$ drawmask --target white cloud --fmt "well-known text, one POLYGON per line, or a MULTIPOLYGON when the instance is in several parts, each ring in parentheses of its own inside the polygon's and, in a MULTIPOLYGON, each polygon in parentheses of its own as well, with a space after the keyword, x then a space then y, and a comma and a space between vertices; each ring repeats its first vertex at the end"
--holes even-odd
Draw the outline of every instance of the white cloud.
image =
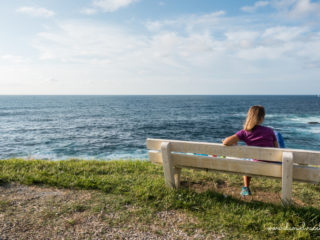
MULTIPOLYGON (((224 62, 231 59, 240 61, 245 60, 249 64, 257 64, 250 61, 265 60, 285 61, 289 56, 303 67, 320 61, 320 55, 318 51, 313 51, 308 45, 316 49, 320 47, 319 35, 314 34, 312 29, 304 27, 296 27, 276 26, 265 28, 257 28, 251 31, 247 30, 247 25, 243 24, 235 19, 219 19, 218 25, 216 14, 197 16, 183 19, 177 19, 147 23, 148 27, 157 25, 158 31, 145 35, 135 33, 119 26, 112 26, 104 24, 88 23, 78 21, 61 23, 56 30, 39 33, 34 47, 38 49, 42 60, 51 60, 66 63, 82 63, 102 65, 112 67, 116 73, 129 69, 136 74, 147 73, 147 69, 153 69, 154 73, 162 74, 163 68, 176 73, 177 69, 190 71, 194 68, 208 66, 217 61, 224 62), (179 31, 175 30, 178 26, 179 31)), ((210 72, 215 70, 206 69, 210 72)))
POLYGON ((113 12, 119 9, 127 6, 135 2, 140 1, 138 0, 94 0, 93 3, 93 5, 102 9, 103 11, 108 12, 113 12))
POLYGON ((275 26, 277 27, 273 27, 265 29, 262 35, 262 38, 266 41, 270 43, 273 42, 278 45, 279 41, 285 42, 298 41, 296 40, 303 41, 302 37, 306 34, 310 32, 310 29, 305 27, 295 27, 275 26))
POLYGON ((316 63, 320 62, 320 55, 318 51, 312 51, 309 46, 313 46, 314 50, 320 48, 319 32, 311 27, 302 27, 298 26, 292 27, 279 25, 276 23, 270 23, 266 26, 254 20, 247 19, 246 22, 240 21, 236 18, 224 17, 224 13, 218 14, 214 13, 200 16, 194 16, 162 21, 150 22, 145 26, 150 30, 155 32, 164 31, 169 28, 172 31, 171 36, 178 40, 176 46, 170 48, 168 47, 163 49, 174 49, 174 52, 180 55, 192 56, 191 61, 200 58, 214 62, 217 56, 223 56, 224 59, 231 57, 240 61, 244 60, 249 61, 248 64, 256 64, 252 61, 261 60, 271 60, 276 62, 287 61, 289 57, 304 69, 307 65, 316 67, 316 63), (198 36, 197 41, 191 41, 191 39, 196 39, 195 36, 198 36), (249 25, 252 30, 247 30, 249 25), (193 52, 194 48, 198 50, 193 52), (200 49, 206 49, 202 52, 200 49))
POLYGON ((228 48, 242 49, 243 48, 249 48, 253 46, 257 40, 257 39, 259 36, 259 32, 255 31, 247 31, 244 30, 240 31, 236 31, 226 32, 225 35, 227 39, 226 39, 225 43, 228 48))
POLYGON ((47 81, 49 83, 57 83, 60 81, 52 77, 50 77, 44 80, 47 81))
POLYGON ((207 58, 213 50, 219 51, 219 43, 214 41, 208 33, 193 33, 185 36, 173 31, 166 31, 149 35, 143 35, 135 34, 123 27, 80 22, 65 22, 60 24, 56 30, 39 33, 37 39, 34 43, 34 47, 38 49, 40 53, 40 59, 68 63, 85 63, 109 66, 119 71, 130 68, 136 73, 136 69, 142 69, 146 68, 153 69, 158 68, 157 72, 161 74, 161 67, 171 68, 174 72, 177 69, 186 69, 190 65, 197 65, 204 63, 208 63, 207 58))
POLYGON ((10 63, 23 63, 27 62, 27 59, 25 57, 16 55, 6 54, 8 55, 2 55, 0 59, 1 59, 5 62, 10 63))
POLYGON ((192 15, 180 17, 179 18, 160 21, 150 21, 146 22, 146 28, 151 31, 157 32, 158 31, 171 29, 176 31, 181 29, 186 30, 191 32, 196 30, 199 31, 203 30, 206 31, 207 29, 220 27, 219 26, 219 24, 221 20, 226 13, 225 11, 216 11, 208 14, 198 15, 192 15))
POLYGON ((55 15, 55 12, 52 11, 45 8, 37 7, 32 7, 24 6, 26 7, 21 7, 17 9, 17 12, 29 15, 35 17, 43 17, 47 18, 51 17, 55 15))
POLYGON ((79 12, 86 15, 93 15, 97 13, 97 9, 91 8, 86 8, 84 9, 83 9, 79 12))
POLYGON ((315 14, 319 16, 320 16, 320 3, 314 3, 309 1, 311 0, 298 0, 291 11, 289 12, 290 16, 295 18, 298 17, 302 17, 307 16, 310 14, 315 14))
MULTIPOLYGON (((318 29, 297 25, 293 27, 271 22, 267 24, 262 23, 250 16, 244 21, 240 21, 238 17, 229 17, 222 11, 199 15, 191 15, 159 21, 145 23, 146 31, 137 32, 122 25, 111 25, 104 22, 79 20, 58 22, 37 35, 33 43, 33 47, 38 50, 39 65, 26 64, 26 68, 17 74, 13 67, 4 71, 18 82, 23 80, 30 85, 22 89, 34 90, 36 85, 41 93, 66 94, 70 93, 87 94, 133 94, 208 93, 251 93, 246 90, 246 86, 254 87, 257 80, 279 81, 283 86, 283 92, 288 93, 287 87, 293 80, 299 85, 299 80, 306 79, 301 85, 301 89, 310 89, 312 79, 318 78, 320 66, 320 34, 318 29)), ((255 94, 274 92, 272 84, 261 91, 255 94)), ((3 90, 9 92, 10 88, 0 89, 0 94, 3 90)))
POLYGON ((39 33, 34 45, 40 52, 40 58, 42 59, 55 60, 65 62, 84 62, 89 61, 105 63, 112 62, 116 62, 124 56, 128 54, 125 53, 134 51, 144 45, 144 41, 143 37, 136 36, 132 36, 123 29, 119 27, 115 26, 88 23, 81 21, 73 21, 69 22, 64 22, 59 24, 57 30, 39 33))
POLYGON ((268 1, 258 1, 252 6, 245 6, 241 8, 242 11, 249 12, 251 13, 256 11, 259 8, 264 7, 270 4, 270 2, 268 1))
POLYGON ((285 16, 292 19, 298 19, 314 17, 319 17, 320 15, 320 3, 314 2, 309 1, 311 0, 283 0, 277 1, 273 0, 272 2, 272 6, 276 8, 281 16, 285 16))

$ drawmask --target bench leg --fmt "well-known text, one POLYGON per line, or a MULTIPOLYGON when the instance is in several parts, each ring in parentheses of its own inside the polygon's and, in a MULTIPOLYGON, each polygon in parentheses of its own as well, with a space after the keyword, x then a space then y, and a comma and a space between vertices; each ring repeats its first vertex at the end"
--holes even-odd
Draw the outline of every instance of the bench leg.
POLYGON ((283 204, 286 205, 291 203, 292 191, 293 170, 293 154, 290 152, 283 152, 282 161, 282 190, 281 199, 283 204))
POLYGON ((174 175, 175 185, 176 189, 180 188, 180 182, 181 168, 174 168, 174 175))
POLYGON ((161 145, 161 150, 163 163, 164 175, 166 186, 167 186, 171 188, 176 188, 175 179, 175 169, 172 162, 171 158, 170 147, 170 142, 163 142, 161 145))

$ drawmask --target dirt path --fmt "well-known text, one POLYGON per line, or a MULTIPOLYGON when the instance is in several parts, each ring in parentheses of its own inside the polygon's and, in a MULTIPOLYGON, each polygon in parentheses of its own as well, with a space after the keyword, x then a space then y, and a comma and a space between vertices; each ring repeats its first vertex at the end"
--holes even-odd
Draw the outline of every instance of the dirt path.
POLYGON ((189 233, 182 226, 187 223, 196 223, 196 220, 182 212, 175 211, 152 213, 143 213, 143 209, 136 208, 132 206, 127 206, 119 205, 115 196, 110 196, 96 191, 74 190, 61 189, 33 186, 27 186, 16 184, 8 184, 0 187, 0 240, 9 239, 124 239, 222 239, 221 235, 203 233, 201 230, 194 230, 189 233))

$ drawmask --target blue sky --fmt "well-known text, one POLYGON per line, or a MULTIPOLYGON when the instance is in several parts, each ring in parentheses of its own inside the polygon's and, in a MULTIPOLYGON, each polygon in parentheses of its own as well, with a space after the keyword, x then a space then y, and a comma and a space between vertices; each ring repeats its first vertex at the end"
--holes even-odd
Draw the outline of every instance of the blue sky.
POLYGON ((231 1, 201 0, 73 0, 66 1, 58 0, 11 0, 1 2, 0 15, 0 77, 0 94, 320 94, 320 1, 300 0, 283 0, 257 1, 235 0, 231 1))

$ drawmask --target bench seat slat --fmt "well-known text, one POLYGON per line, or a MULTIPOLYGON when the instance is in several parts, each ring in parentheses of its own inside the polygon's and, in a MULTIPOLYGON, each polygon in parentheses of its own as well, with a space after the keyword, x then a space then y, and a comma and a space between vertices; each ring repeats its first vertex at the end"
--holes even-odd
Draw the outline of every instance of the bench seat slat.
POLYGON ((215 143, 197 142, 190 142, 174 140, 154 139, 147 139, 147 148, 150 150, 159 150, 162 142, 170 141, 171 145, 171 149, 173 152, 196 153, 200 154, 217 155, 222 155, 231 157, 260 159, 261 160, 277 161, 282 162, 282 153, 288 151, 293 153, 295 163, 303 164, 316 165, 320 165, 320 151, 312 151, 292 149, 266 148, 247 146, 225 146, 222 144, 215 143))
MULTIPOLYGON (((189 155, 176 153, 171 153, 171 159, 173 160, 174 166, 181 167, 196 168, 201 169, 216 170, 241 174, 264 176, 280 178, 282 177, 282 166, 278 164, 259 162, 247 161, 245 160, 225 159, 193 155, 189 155)), ((309 182, 313 183, 317 183, 319 179, 319 169, 305 166, 301 166, 295 165, 293 168, 293 179, 297 181, 309 182)), ((156 164, 162 164, 161 152, 149 151, 149 157, 150 161, 156 164)))

